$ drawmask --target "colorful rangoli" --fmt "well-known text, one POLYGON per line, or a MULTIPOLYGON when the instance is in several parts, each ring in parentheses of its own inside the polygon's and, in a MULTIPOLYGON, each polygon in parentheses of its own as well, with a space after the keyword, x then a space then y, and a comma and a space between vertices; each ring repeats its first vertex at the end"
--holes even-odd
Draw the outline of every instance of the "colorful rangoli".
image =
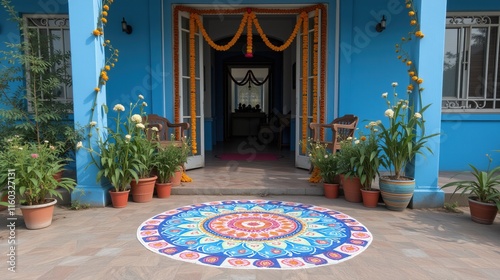
POLYGON ((340 212, 317 206, 291 202, 259 200, 229 200, 190 205, 161 213, 142 223, 137 232, 138 239, 147 248, 156 253, 180 260, 200 264, 230 268, 263 268, 286 269, 308 268, 338 263, 358 255, 368 247, 372 240, 372 234, 360 223, 351 217, 340 212))

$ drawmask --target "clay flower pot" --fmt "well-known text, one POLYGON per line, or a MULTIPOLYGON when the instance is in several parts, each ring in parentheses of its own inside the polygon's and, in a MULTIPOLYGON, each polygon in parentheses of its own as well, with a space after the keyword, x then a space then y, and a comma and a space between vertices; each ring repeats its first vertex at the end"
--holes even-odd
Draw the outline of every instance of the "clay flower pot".
POLYGON ((333 199, 338 198, 339 194, 339 184, 327 183, 323 183, 324 189, 324 194, 326 198, 330 198, 333 199))
POLYGON ((170 197, 171 193, 172 183, 170 182, 166 183, 156 183, 155 186, 158 199, 159 198, 166 198, 170 197))
POLYGON ((24 220, 25 224, 28 229, 41 229, 47 227, 51 225, 53 216, 54 206, 57 202, 57 200, 53 198, 46 199, 47 203, 43 204, 31 205, 30 206, 22 205, 20 207, 24 220))
POLYGON ((362 197, 364 206, 369 208, 373 208, 377 207, 380 195, 380 191, 377 189, 371 189, 369 190, 361 189, 362 197))
POLYGON ((129 194, 130 190, 122 191, 117 192, 113 190, 110 190, 109 193, 111 197, 112 205, 115 208, 123 208, 127 206, 128 202, 129 194))
POLYGON ((139 181, 132 180, 131 185, 131 189, 132 197, 134 202, 143 203, 151 201, 153 197, 154 189, 157 176, 153 176, 155 177, 143 178, 139 179, 139 181))

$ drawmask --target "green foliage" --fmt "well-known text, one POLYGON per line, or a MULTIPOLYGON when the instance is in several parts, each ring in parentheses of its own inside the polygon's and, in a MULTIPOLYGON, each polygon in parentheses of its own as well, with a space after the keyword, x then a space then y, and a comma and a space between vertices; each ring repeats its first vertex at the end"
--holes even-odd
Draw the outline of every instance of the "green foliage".
POLYGON ((367 126, 370 128, 370 134, 367 136, 361 136, 358 143, 356 144, 355 155, 351 160, 351 164, 354 168, 356 176, 360 178, 361 183, 364 189, 370 190, 373 180, 378 174, 378 170, 380 165, 380 161, 377 130, 376 128, 376 123, 371 123, 367 126))
POLYGON ((381 141, 380 145, 383 152, 381 160, 381 165, 391 171, 391 176, 394 175, 394 179, 398 180, 403 175, 403 171, 408 162, 412 161, 416 154, 423 154, 421 149, 425 149, 432 154, 432 150, 426 146, 428 140, 433 137, 439 135, 438 133, 425 135, 425 127, 423 117, 424 112, 428 109, 430 105, 424 106, 419 112, 415 112, 414 106, 410 106, 408 100, 399 99, 396 91, 397 83, 393 83, 393 89, 394 105, 388 99, 388 92, 382 95, 386 100, 388 107, 384 114, 389 118, 389 125, 387 126, 380 122, 376 122, 380 128, 380 135, 381 141))
POLYGON ((338 163, 338 159, 336 155, 335 155, 327 149, 327 144, 323 144, 309 139, 306 144, 307 146, 307 151, 309 155, 309 159, 312 165, 318 169, 323 182, 328 183, 333 183, 336 176, 339 174, 337 165, 338 163))
POLYGON ((62 178, 59 183, 54 177, 54 174, 62 171, 65 164, 65 159, 59 157, 56 147, 46 142, 39 144, 31 142, 25 142, 18 136, 14 136, 13 138, 7 139, 3 149, 0 152, 0 168, 2 172, 0 176, 0 183, 6 186, 8 171, 14 175, 15 192, 20 203, 28 205, 44 204, 46 197, 54 197, 62 198, 61 194, 55 189, 59 186, 71 191, 77 183, 71 178, 62 178))
POLYGON ((91 154, 93 161, 90 163, 95 165, 100 169, 97 174, 97 182, 104 178, 108 179, 117 192, 126 190, 133 179, 137 181, 142 177, 148 177, 154 165, 154 154, 156 145, 147 139, 146 125, 142 123, 142 117, 144 109, 148 105, 144 102, 141 102, 143 98, 140 94, 136 103, 130 105, 127 117, 123 121, 120 117, 121 112, 125 111, 125 107, 119 103, 112 109, 118 113, 114 120, 117 127, 114 129, 107 127, 104 133, 99 130, 95 122, 90 122, 90 131, 88 142, 88 147, 84 147, 82 142, 77 143, 77 148, 82 148, 87 150, 91 154), (97 145, 99 150, 93 150, 89 144, 94 130, 98 136, 97 145), (133 114, 133 112, 138 106, 140 109, 140 114, 133 114))
POLYGON ((172 143, 163 147, 159 147, 157 152, 155 155, 155 165, 158 177, 157 181, 160 183, 166 183, 170 182, 171 178, 178 169, 180 165, 183 152, 181 148, 176 145, 172 143))
MULTIPOLYGON (((490 170, 488 165, 488 171, 481 171, 471 164, 469 164, 472 170, 471 173, 474 176, 475 180, 462 180, 448 183, 440 188, 456 187, 455 188, 453 195, 457 192, 461 191, 461 194, 469 194, 470 197, 475 197, 478 201, 482 202, 491 203, 495 203, 500 211, 500 191, 497 186, 500 186, 500 166, 497 167, 490 170)), ((488 155, 490 165, 492 160, 488 155)))
POLYGON ((45 140, 53 143, 60 142, 64 143, 61 153, 65 154, 72 149, 77 141, 81 138, 80 134, 73 129, 73 123, 67 120, 72 107, 71 103, 62 102, 57 99, 62 86, 71 83, 71 79, 66 73, 70 57, 69 53, 63 53, 55 51, 49 51, 49 43, 54 37, 38 35, 34 33, 26 32, 21 19, 9 0, 2 0, 1 3, 10 16, 11 20, 17 23, 21 34, 27 35, 28 40, 24 40, 19 43, 6 43, 6 49, 0 50, 0 101, 3 106, 0 110, 0 138, 5 138, 15 134, 20 135, 25 139, 40 144, 45 140))

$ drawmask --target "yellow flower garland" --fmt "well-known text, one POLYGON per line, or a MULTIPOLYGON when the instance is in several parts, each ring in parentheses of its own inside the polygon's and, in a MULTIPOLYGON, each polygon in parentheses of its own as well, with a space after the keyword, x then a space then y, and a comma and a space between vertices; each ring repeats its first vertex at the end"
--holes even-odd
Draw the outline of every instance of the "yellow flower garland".
POLYGON ((196 56, 195 48, 196 18, 197 14, 191 14, 190 21, 189 45, 190 47, 190 104, 191 126, 191 146, 193 155, 197 155, 197 133, 196 126, 197 128, 196 117, 196 56))
POLYGON ((252 12, 251 17, 256 28, 258 32, 258 33, 266 45, 268 47, 274 51, 283 51, 289 47, 296 37, 301 26, 302 24, 303 18, 301 15, 298 20, 290 37, 286 40, 284 44, 280 46, 276 46, 270 42, 266 35, 265 34, 256 17, 255 13, 252 12))
POLYGON ((318 118, 317 115, 318 109, 317 107, 318 97, 317 93, 318 89, 318 78, 317 80, 318 72, 318 45, 319 37, 318 39, 319 29, 318 23, 319 17, 319 11, 318 7, 315 11, 314 22, 314 33, 313 44, 314 42, 313 49, 313 123, 317 123, 318 118))
MULTIPOLYGON (((222 10, 217 9, 207 10, 200 10, 183 6, 176 6, 174 10, 174 40, 177 40, 179 35, 177 18, 179 11, 185 11, 195 15, 190 20, 190 47, 193 46, 190 50, 190 83, 191 87, 190 91, 192 134, 193 151, 197 153, 196 134, 196 94, 195 69, 195 62, 196 54, 194 46, 194 39, 191 44, 191 21, 195 22, 204 38, 210 46, 217 50, 222 51, 227 50, 233 46, 242 34, 245 24, 247 25, 247 44, 246 55, 253 55, 252 42, 252 21, 254 24, 258 33, 266 45, 271 49, 275 51, 282 51, 288 48, 296 37, 301 26, 305 30, 303 39, 302 68, 302 73, 303 77, 302 84, 302 138, 306 140, 308 131, 308 62, 309 64, 308 55, 309 51, 308 38, 308 12, 315 11, 314 44, 313 50, 314 52, 313 64, 315 80, 313 82, 313 101, 316 105, 318 96, 317 92, 318 88, 317 78, 318 60, 318 35, 319 10, 325 13, 326 7, 320 3, 306 8, 290 9, 269 9, 255 8, 253 9, 245 8, 222 10), (199 19, 199 14, 238 14, 243 12, 243 17, 237 32, 228 44, 221 46, 214 43, 207 33, 199 19), (300 14, 298 21, 291 35, 282 46, 274 46, 268 39, 258 21, 254 12, 262 13, 285 14, 300 14)), ((179 68, 179 62, 178 55, 179 53, 178 44, 174 44, 174 114, 175 121, 180 122, 179 68)), ((321 43, 320 86, 321 90, 320 103, 320 122, 324 122, 325 97, 326 65, 325 59, 326 53, 326 40, 322 40, 321 43)), ((326 39, 326 17, 323 16, 321 22, 321 36, 326 39)), ((317 108, 313 105, 313 122, 317 115, 317 108)), ((176 137, 179 137, 179 131, 176 129, 176 137)), ((323 137, 323 130, 320 135, 323 137)))
MULTIPOLYGON (((303 11, 300 16, 303 18, 302 37, 302 139, 303 143, 306 143, 308 134, 308 67, 308 56, 309 52, 308 48, 309 42, 309 23, 307 14, 303 11)), ((306 154, 306 146, 302 144, 302 154, 306 154)))

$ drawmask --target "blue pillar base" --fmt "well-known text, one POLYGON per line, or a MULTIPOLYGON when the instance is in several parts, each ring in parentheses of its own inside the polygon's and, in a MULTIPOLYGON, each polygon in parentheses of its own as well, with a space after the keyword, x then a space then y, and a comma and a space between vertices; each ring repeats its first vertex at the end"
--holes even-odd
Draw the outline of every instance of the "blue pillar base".
POLYGON ((87 204, 93 207, 104 207, 111 203, 110 197, 108 192, 112 186, 105 187, 107 186, 102 186, 98 185, 92 186, 77 185, 71 194, 71 202, 77 201, 81 204, 87 204))
POLYGON ((441 189, 433 188, 418 188, 420 189, 415 189, 413 197, 409 205, 409 207, 413 209, 424 208, 438 208, 443 207, 445 198, 445 193, 441 189))

